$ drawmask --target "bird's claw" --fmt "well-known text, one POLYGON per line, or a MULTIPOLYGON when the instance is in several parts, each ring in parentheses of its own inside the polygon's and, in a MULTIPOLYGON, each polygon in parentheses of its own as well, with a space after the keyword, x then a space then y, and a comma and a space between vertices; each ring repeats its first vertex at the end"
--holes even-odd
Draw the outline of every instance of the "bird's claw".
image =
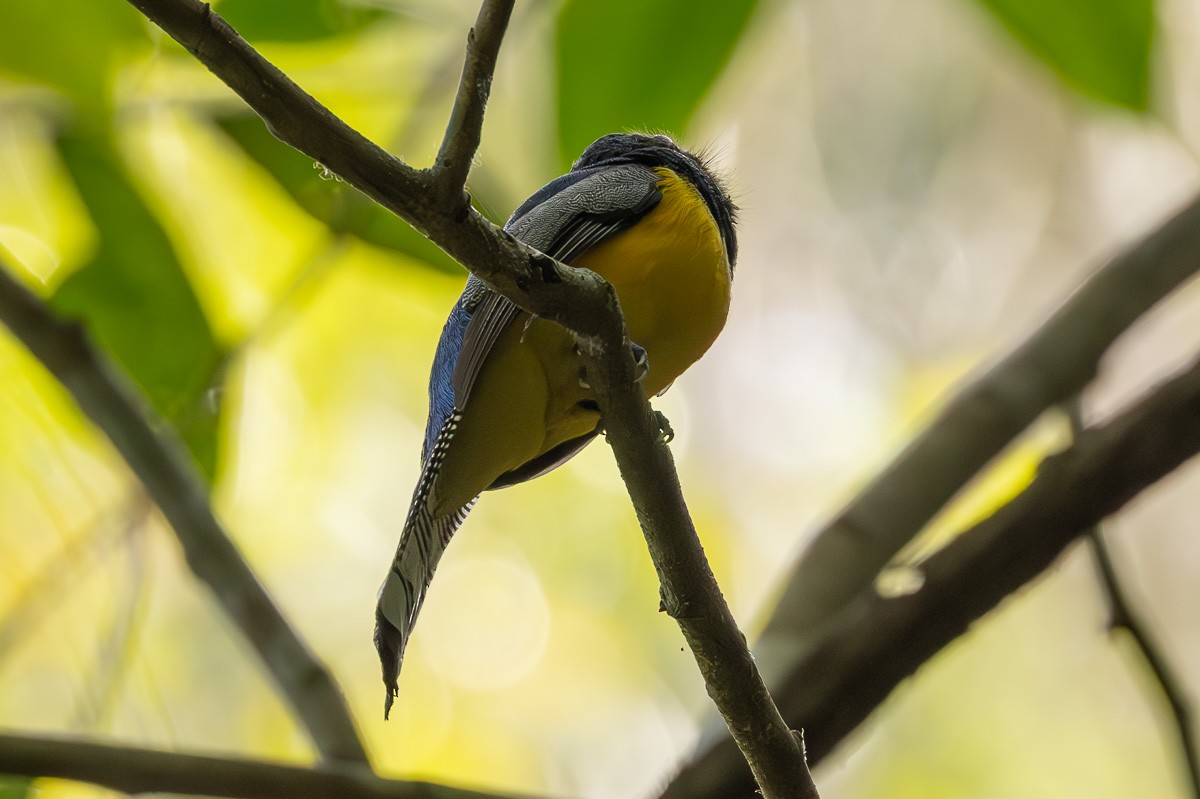
POLYGON ((656 439, 656 443, 662 445, 668 444, 674 439, 675 435, 674 431, 667 417, 660 411, 655 410, 654 413, 659 430, 656 439))
POLYGON ((647 352, 643 347, 634 342, 629 342, 635 365, 635 382, 642 382, 649 372, 650 367, 647 352))

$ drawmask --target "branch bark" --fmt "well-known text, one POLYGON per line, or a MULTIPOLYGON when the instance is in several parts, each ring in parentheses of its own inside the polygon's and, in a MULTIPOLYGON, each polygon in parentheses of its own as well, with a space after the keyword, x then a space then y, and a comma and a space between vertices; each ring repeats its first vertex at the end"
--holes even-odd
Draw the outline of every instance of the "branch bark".
POLYGON ((330 765, 307 768, 260 761, 176 753, 109 745, 61 737, 41 737, 0 734, 0 773, 31 777, 55 777, 91 783, 129 794, 159 793, 188 794, 239 799, 410 799, 521 799, 515 796, 484 793, 427 783, 384 780, 365 770, 330 765))
MULTIPOLYGON (((466 57, 452 113, 432 171, 434 179, 445 193, 463 191, 474 156, 479 146, 484 115, 501 43, 511 16, 513 2, 484 0, 475 24, 468 36, 466 57)), ((462 198, 463 203, 469 203, 469 198, 462 198)))
POLYGON ((308 731, 318 751, 324 759, 365 764, 369 761, 342 695, 329 673, 283 616, 213 514, 203 482, 188 454, 165 422, 155 416, 117 367, 93 346, 79 325, 59 319, 0 263, 0 319, 64 386, 87 416, 106 434, 173 527, 192 572, 208 586, 228 617, 253 646, 273 680, 308 731))
MULTIPOLYGON (((1106 424, 1086 430, 1070 448, 1045 460, 1031 486, 993 515, 961 535, 922 565, 923 585, 914 595, 885 599, 869 588, 854 599, 843 616, 846 625, 830 629, 809 648, 796 651, 797 661, 777 691, 787 721, 806 730, 809 758, 818 763, 881 703, 899 683, 1001 601, 1046 570, 1067 547, 1151 485, 1200 452, 1200 365, 1199 361, 1106 424)), ((738 762, 735 750, 727 740, 719 742, 683 771, 662 795, 663 799, 711 799, 747 795, 754 789, 748 773, 738 762)))
POLYGON ((816 796, 798 739, 787 728, 760 678, 746 644, 716 584, 679 491, 679 481, 668 451, 657 443, 658 425, 634 377, 634 366, 619 305, 611 287, 591 271, 569 268, 523 245, 481 216, 470 204, 463 185, 476 148, 495 57, 513 4, 512 0, 486 0, 471 39, 458 98, 437 162, 431 170, 414 170, 353 131, 258 54, 207 6, 197 0, 128 0, 236 91, 265 121, 274 135, 317 161, 407 221, 470 270, 525 310, 563 325, 576 335, 616 457, 627 483, 662 584, 663 605, 678 620, 700 666, 709 691, 768 797, 816 796))

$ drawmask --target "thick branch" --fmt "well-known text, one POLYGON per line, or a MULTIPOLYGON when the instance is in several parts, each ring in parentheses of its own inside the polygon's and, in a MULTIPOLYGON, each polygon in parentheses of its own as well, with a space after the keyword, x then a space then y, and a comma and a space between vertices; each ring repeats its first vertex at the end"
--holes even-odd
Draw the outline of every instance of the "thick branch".
POLYGON ((1200 199, 1196 199, 1167 223, 1108 264, 1081 287, 1034 335, 955 397, 925 431, 912 442, 819 534, 800 561, 760 644, 791 646, 797 639, 813 636, 850 600, 871 585, 881 568, 992 458, 1042 412, 1078 393, 1095 375, 1099 361, 1113 341, 1143 314, 1200 268, 1200 199))
POLYGON ((513 0, 485 0, 468 38, 466 58, 453 110, 433 170, 440 191, 449 198, 450 193, 458 193, 464 206, 470 203, 463 192, 474 155, 479 146, 484 115, 499 50, 513 8, 513 0))
MULTIPOLYGON (((437 191, 438 171, 417 173, 350 130, 262 58, 199 0, 129 0, 242 96, 279 138, 309 155, 406 220, 495 289, 531 313, 558 322, 575 334, 582 351, 587 352, 602 416, 613 437, 617 460, 629 487, 662 581, 664 601, 676 614, 695 653, 710 689, 738 742, 751 759, 767 798, 814 794, 800 748, 775 709, 709 569, 678 490, 678 479, 666 450, 657 445, 649 407, 636 380, 619 308, 612 288, 592 272, 564 266, 512 239, 458 199, 437 191)), ((503 26, 480 23, 477 65, 465 67, 468 97, 458 104, 444 150, 457 158, 447 169, 469 169, 475 115, 486 98, 469 92, 492 65, 485 55, 497 42, 503 26)), ((507 4, 495 3, 496 13, 507 17, 507 4)), ((489 1, 480 15, 486 21, 493 6, 489 1)))
POLYGON ((191 460, 166 423, 156 418, 122 374, 92 345, 79 325, 56 318, 41 300, 20 283, 0 263, 0 319, 67 389, 87 416, 107 435, 174 528, 190 568, 211 590, 229 618, 252 644, 268 671, 309 732, 318 751, 326 759, 367 763, 367 758, 343 698, 327 671, 287 622, 212 513, 204 485, 191 460))
MULTIPOLYGON (((786 720, 805 729, 809 755, 815 762, 826 756, 904 679, 998 603, 1048 568, 1070 543, 1200 451, 1200 367, 1197 363, 1103 426, 1087 430, 1070 449, 1046 459, 1033 483, 1011 502, 923 563, 923 588, 909 596, 885 599, 869 589, 858 596, 843 615, 844 626, 830 630, 810 648, 796 651, 797 662, 777 691, 786 720)), ((747 795, 754 787, 732 744, 725 739, 682 772, 663 795, 664 799, 711 799, 747 795)))
POLYGON ((403 782, 382 779, 365 770, 321 766, 306 768, 261 761, 183 754, 93 743, 67 738, 23 736, 0 734, 0 773, 32 777, 56 777, 91 783, 129 794, 160 793, 185 794, 246 799, 466 799, 518 799, 420 782, 403 782))

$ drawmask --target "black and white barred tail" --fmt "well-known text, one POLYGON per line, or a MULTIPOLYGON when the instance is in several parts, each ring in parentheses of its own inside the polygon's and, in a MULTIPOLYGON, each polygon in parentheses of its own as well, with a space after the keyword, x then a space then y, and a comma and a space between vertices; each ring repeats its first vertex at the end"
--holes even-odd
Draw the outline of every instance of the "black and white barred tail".
POLYGON ((439 560, 455 531, 459 528, 474 505, 475 500, 447 515, 438 517, 431 514, 429 498, 448 448, 462 418, 461 410, 455 409, 443 424, 428 455, 415 491, 391 568, 380 590, 376 613, 375 643, 381 662, 383 681, 387 691, 385 702, 385 720, 389 714, 398 689, 397 682, 406 646, 439 560))

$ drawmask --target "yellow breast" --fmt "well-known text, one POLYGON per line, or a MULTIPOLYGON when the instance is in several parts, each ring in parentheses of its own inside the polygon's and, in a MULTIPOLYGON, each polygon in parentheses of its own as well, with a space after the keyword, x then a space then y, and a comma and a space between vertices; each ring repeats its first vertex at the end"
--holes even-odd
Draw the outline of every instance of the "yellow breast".
POLYGON ((654 170, 663 178, 658 185, 663 197, 657 206, 629 230, 585 253, 575 264, 592 269, 609 281, 617 292, 632 340, 646 349, 651 367, 645 383, 649 395, 657 394, 707 351, 724 325, 730 303, 731 271, 718 227, 697 190, 666 167, 654 170))

